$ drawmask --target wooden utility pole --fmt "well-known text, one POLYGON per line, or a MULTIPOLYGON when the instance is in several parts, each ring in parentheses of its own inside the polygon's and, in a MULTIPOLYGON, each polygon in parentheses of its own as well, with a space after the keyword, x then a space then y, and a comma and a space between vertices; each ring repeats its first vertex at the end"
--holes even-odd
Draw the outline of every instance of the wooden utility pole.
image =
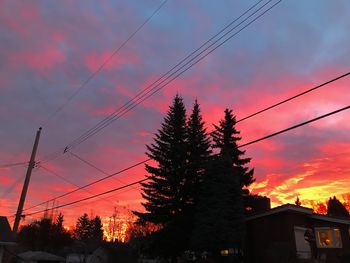
POLYGON ((24 183, 22 190, 21 196, 19 202, 15 220, 14 223, 13 229, 13 233, 16 234, 17 233, 22 214, 23 209, 26 196, 30 180, 32 169, 34 168, 35 164, 35 157, 39 141, 42 128, 40 127, 36 133, 36 136, 32 151, 30 160, 28 166, 24 183))

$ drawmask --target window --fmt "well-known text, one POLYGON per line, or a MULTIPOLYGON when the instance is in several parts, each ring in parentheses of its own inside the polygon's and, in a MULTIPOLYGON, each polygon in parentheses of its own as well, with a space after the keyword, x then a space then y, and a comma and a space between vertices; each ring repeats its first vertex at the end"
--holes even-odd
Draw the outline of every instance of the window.
POLYGON ((341 236, 340 230, 337 228, 324 227, 320 228, 315 228, 316 237, 317 245, 318 248, 340 248, 342 247, 341 236))

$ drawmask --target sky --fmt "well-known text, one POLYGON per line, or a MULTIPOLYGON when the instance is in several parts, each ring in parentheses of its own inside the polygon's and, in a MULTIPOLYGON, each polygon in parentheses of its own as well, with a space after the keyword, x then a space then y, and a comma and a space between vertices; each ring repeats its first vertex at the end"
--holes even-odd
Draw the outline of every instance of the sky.
MULTIPOLYGON (((182 95, 189 114, 196 98, 199 102, 208 131, 221 119, 225 108, 231 108, 238 119, 348 72, 350 68, 349 56, 350 2, 346 0, 330 1, 325 0, 293 1, 284 0, 161 90, 101 131, 70 151, 97 167, 100 171, 88 165, 69 153, 62 154, 64 147, 118 108, 165 73, 190 53, 257 2, 249 0, 228 0, 222 1, 200 0, 187 0, 101 1, 21 1, 5 0, 0 2, 0 164, 28 162, 37 129, 43 126, 36 159, 44 166, 33 170, 26 201, 25 208, 45 201, 146 159, 146 145, 151 143, 176 93, 182 95), (58 151, 55 160, 45 162, 47 156, 58 151), (162 2, 161 8, 149 19, 162 2), (130 37, 139 28, 138 32, 130 37)), ((252 192, 270 197, 273 206, 294 202, 298 195, 303 205, 310 205, 311 200, 324 201, 335 194, 339 199, 350 192, 350 111, 344 111, 330 117, 244 148, 247 157, 253 158, 249 166, 254 168, 256 181, 250 188, 252 192)), ((242 144, 349 105, 350 97, 349 87, 350 77, 345 77, 322 88, 236 125, 241 132, 242 144)), ((107 218, 113 214, 114 208, 121 214, 142 209, 140 187, 136 185, 105 196, 59 209, 65 216, 67 224, 73 225, 76 219, 85 212, 107 218)), ((0 168, 0 214, 8 216, 15 214, 26 170, 26 165, 0 168)), ((55 201, 59 205, 115 188, 145 178, 145 166, 141 165, 102 182, 55 201)), ((55 205, 51 202, 25 212, 34 212, 55 205)), ((28 222, 42 214, 24 219, 28 222)), ((259 6, 269 1, 263 0, 259 6)))

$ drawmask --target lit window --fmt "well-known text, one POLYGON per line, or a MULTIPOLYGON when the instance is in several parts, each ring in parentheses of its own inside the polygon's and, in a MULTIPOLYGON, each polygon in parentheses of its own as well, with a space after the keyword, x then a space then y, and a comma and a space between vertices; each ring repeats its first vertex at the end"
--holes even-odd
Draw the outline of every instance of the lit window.
POLYGON ((317 243, 317 247, 322 248, 340 248, 342 247, 341 236, 340 230, 337 228, 333 228, 326 227, 322 228, 315 228, 316 237, 317 243))

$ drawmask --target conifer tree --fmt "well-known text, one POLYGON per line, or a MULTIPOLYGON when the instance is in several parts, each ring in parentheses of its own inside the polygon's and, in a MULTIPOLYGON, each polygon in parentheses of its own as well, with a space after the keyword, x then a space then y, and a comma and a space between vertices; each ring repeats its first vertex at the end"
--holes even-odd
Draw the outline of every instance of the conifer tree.
POLYGON ((333 198, 330 197, 327 203, 327 215, 333 216, 348 217, 349 215, 349 213, 344 205, 334 196, 333 198))
POLYGON ((186 111, 181 97, 177 95, 174 99, 173 103, 168 112, 157 134, 155 134, 154 143, 146 146, 148 151, 146 152, 147 156, 156 162, 155 166, 146 164, 146 170, 149 174, 147 175, 148 181, 142 184, 142 195, 146 202, 142 204, 147 211, 144 213, 135 212, 141 221, 151 222, 157 224, 165 225, 170 221, 180 212, 184 205, 182 202, 184 191, 183 187, 186 171, 187 148, 186 143, 186 111))
POLYGON ((204 176, 206 167, 212 152, 210 148, 210 140, 208 135, 204 126, 204 122, 202 119, 198 102, 196 100, 193 107, 192 113, 189 118, 187 126, 188 158, 187 174, 186 181, 187 193, 189 194, 188 199, 190 207, 189 208, 193 210, 197 202, 199 188, 204 176))
POLYGON ((233 167, 238 170, 238 175, 239 173, 241 187, 246 187, 253 183, 256 180, 253 178, 254 170, 244 166, 250 162, 251 158, 243 158, 245 151, 238 149, 237 142, 242 139, 239 136, 240 132, 236 130, 235 126, 236 122, 235 116, 233 116, 231 109, 225 109, 224 114, 225 112, 224 120, 220 121, 219 125, 214 125, 215 130, 211 133, 214 143, 213 148, 219 149, 220 155, 225 156, 228 162, 230 162, 233 167))
POLYGON ((90 240, 96 242, 101 242, 103 239, 103 226, 101 220, 102 219, 98 216, 96 216, 96 217, 90 220, 90 232, 89 237, 90 235, 90 240))
POLYGON ((204 249, 218 252, 218 250, 228 248, 241 248, 243 245, 244 229, 244 213, 242 195, 242 187, 250 185, 253 181, 253 170, 244 166, 251 160, 248 158, 243 158, 244 152, 238 149, 237 143, 241 138, 236 136, 240 133, 235 128, 236 122, 231 110, 226 109, 224 119, 220 121, 219 125, 214 125, 214 131, 212 132, 213 146, 217 151, 211 159, 210 165, 208 167, 203 181, 195 218, 195 224, 192 237, 192 246, 197 249, 204 249))
POLYGON ((147 145, 147 156, 156 162, 155 166, 146 165, 147 177, 149 180, 142 184, 142 195, 145 200, 142 204, 146 210, 144 213, 133 211, 138 218, 138 222, 147 222, 157 224, 161 229, 154 235, 157 240, 157 244, 161 246, 165 254, 174 258, 184 246, 183 237, 185 235, 183 226, 184 216, 184 210, 187 205, 186 190, 184 186, 186 178, 187 163, 186 120, 186 111, 181 97, 176 95, 158 132, 155 136, 154 141, 151 145, 147 145))
POLYGON ((214 254, 218 254, 220 250, 231 248, 242 248, 244 229, 244 215, 241 190, 238 178, 233 169, 227 166, 227 161, 217 155, 212 157, 211 164, 207 169, 205 178, 203 182, 195 216, 195 222, 191 240, 191 247, 197 250, 204 250, 213 252, 214 254))
POLYGON ((88 216, 85 212, 81 217, 78 218, 74 232, 74 236, 77 240, 84 241, 88 241, 90 237, 90 221, 88 216))

